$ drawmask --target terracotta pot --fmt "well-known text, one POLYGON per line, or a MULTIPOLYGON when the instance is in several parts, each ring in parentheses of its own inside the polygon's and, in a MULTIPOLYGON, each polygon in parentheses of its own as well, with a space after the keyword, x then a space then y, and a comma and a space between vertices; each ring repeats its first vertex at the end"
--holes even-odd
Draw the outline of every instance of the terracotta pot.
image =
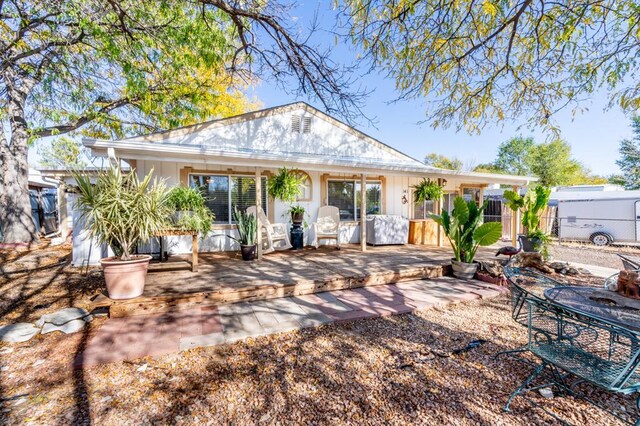
POLYGON ((459 262, 452 258, 452 265, 453 275, 457 278, 468 280, 473 278, 478 269, 478 263, 471 263, 459 262))
POLYGON ((304 213, 292 213, 291 215, 293 224, 301 224, 304 220, 304 213))
POLYGON ((242 259, 245 261, 251 261, 256 259, 257 253, 257 245, 241 245, 241 249, 242 259))
POLYGON ((123 261, 118 257, 113 257, 105 258, 101 260, 109 298, 114 299, 130 299, 140 296, 143 292, 145 284, 148 267, 151 256, 147 255, 132 256, 132 260, 127 261, 123 261))

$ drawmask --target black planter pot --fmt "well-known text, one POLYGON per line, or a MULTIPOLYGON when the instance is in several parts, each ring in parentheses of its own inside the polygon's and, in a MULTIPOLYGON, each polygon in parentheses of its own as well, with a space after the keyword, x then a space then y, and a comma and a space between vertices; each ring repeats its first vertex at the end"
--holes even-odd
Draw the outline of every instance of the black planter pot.
POLYGON ((519 235, 518 238, 522 247, 522 251, 527 252, 538 252, 541 245, 541 241, 537 238, 530 238, 525 235, 519 235))
POLYGON ((292 213, 291 215, 292 219, 292 223, 298 225, 302 224, 302 223, 304 220, 304 213, 292 213))
POLYGON ((241 245, 241 251, 242 259, 245 261, 251 261, 256 259, 257 255, 257 245, 241 245))

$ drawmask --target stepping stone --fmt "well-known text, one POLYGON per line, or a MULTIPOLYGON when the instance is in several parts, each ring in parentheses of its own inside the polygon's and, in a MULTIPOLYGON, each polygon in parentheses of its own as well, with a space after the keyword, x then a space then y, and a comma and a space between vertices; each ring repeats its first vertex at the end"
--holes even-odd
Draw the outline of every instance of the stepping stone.
POLYGON ((0 327, 0 340, 4 342, 14 343, 27 341, 40 332, 40 329, 31 323, 17 323, 0 327))
POLYGON ((52 323, 46 322, 42 329, 41 334, 46 334, 57 331, 60 331, 65 334, 69 334, 74 333, 80 330, 85 326, 86 322, 82 319, 76 319, 68 322, 62 325, 57 325, 52 323))
POLYGON ((86 310, 82 308, 72 307, 62 309, 51 314, 45 314, 35 323, 39 327, 43 327, 46 323, 50 323, 59 326, 65 325, 68 322, 81 319, 85 322, 90 322, 94 317, 86 310))
POLYGON ((73 307, 59 310, 51 314, 44 314, 36 323, 37 326, 42 327, 42 335, 56 331, 60 331, 66 334, 74 333, 82 329, 86 323, 91 321, 94 317, 89 312, 82 308, 77 308, 73 307))

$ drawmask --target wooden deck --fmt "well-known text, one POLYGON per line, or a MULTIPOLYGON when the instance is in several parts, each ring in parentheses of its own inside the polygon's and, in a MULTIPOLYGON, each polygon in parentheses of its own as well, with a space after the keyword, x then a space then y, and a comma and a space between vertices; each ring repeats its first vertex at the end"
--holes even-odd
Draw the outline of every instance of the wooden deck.
POLYGON ((449 274, 451 253, 449 249, 427 246, 393 246, 371 247, 364 253, 359 250, 359 246, 352 245, 338 250, 332 248, 310 249, 278 252, 267 255, 261 261, 243 262, 237 253, 200 253, 199 272, 192 272, 187 257, 173 256, 167 263, 151 263, 144 294, 140 298, 123 301, 114 301, 102 294, 94 300, 94 306, 110 306, 110 316, 119 317, 183 309, 196 305, 212 305, 306 294, 319 292, 393 283, 408 280, 438 277, 449 274))

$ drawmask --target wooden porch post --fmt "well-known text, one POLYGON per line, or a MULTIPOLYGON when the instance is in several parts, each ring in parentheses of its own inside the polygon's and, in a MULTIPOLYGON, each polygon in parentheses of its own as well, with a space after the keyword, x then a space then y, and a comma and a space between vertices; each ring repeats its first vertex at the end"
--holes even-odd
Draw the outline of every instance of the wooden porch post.
MULTIPOLYGON (((261 196, 262 190, 261 173, 259 168, 256 168, 255 173, 255 177, 256 197, 255 201, 256 209, 256 213, 259 217, 258 213, 262 207, 262 200, 261 196)), ((258 222, 256 239, 257 247, 257 256, 258 260, 261 260, 263 255, 262 251, 262 232, 260 223, 258 222)))
MULTIPOLYGON (((441 248, 444 244, 443 243, 443 232, 442 227, 438 225, 437 228, 437 246, 441 248)), ((442 214, 443 206, 443 198, 440 198, 436 203, 434 207, 435 207, 435 212, 433 213, 440 215, 442 214)), ((438 185, 442 185, 442 178, 438 178, 438 185)))
POLYGON ((363 172, 361 175, 361 182, 360 219, 360 237, 361 251, 365 252, 367 247, 366 242, 366 176, 363 172))
MULTIPOLYGON (((513 247, 517 247, 517 238, 519 218, 519 209, 516 213, 515 210, 512 214, 511 223, 512 243, 513 247)), ((517 193, 519 190, 518 186, 513 186, 512 190, 517 193)))

